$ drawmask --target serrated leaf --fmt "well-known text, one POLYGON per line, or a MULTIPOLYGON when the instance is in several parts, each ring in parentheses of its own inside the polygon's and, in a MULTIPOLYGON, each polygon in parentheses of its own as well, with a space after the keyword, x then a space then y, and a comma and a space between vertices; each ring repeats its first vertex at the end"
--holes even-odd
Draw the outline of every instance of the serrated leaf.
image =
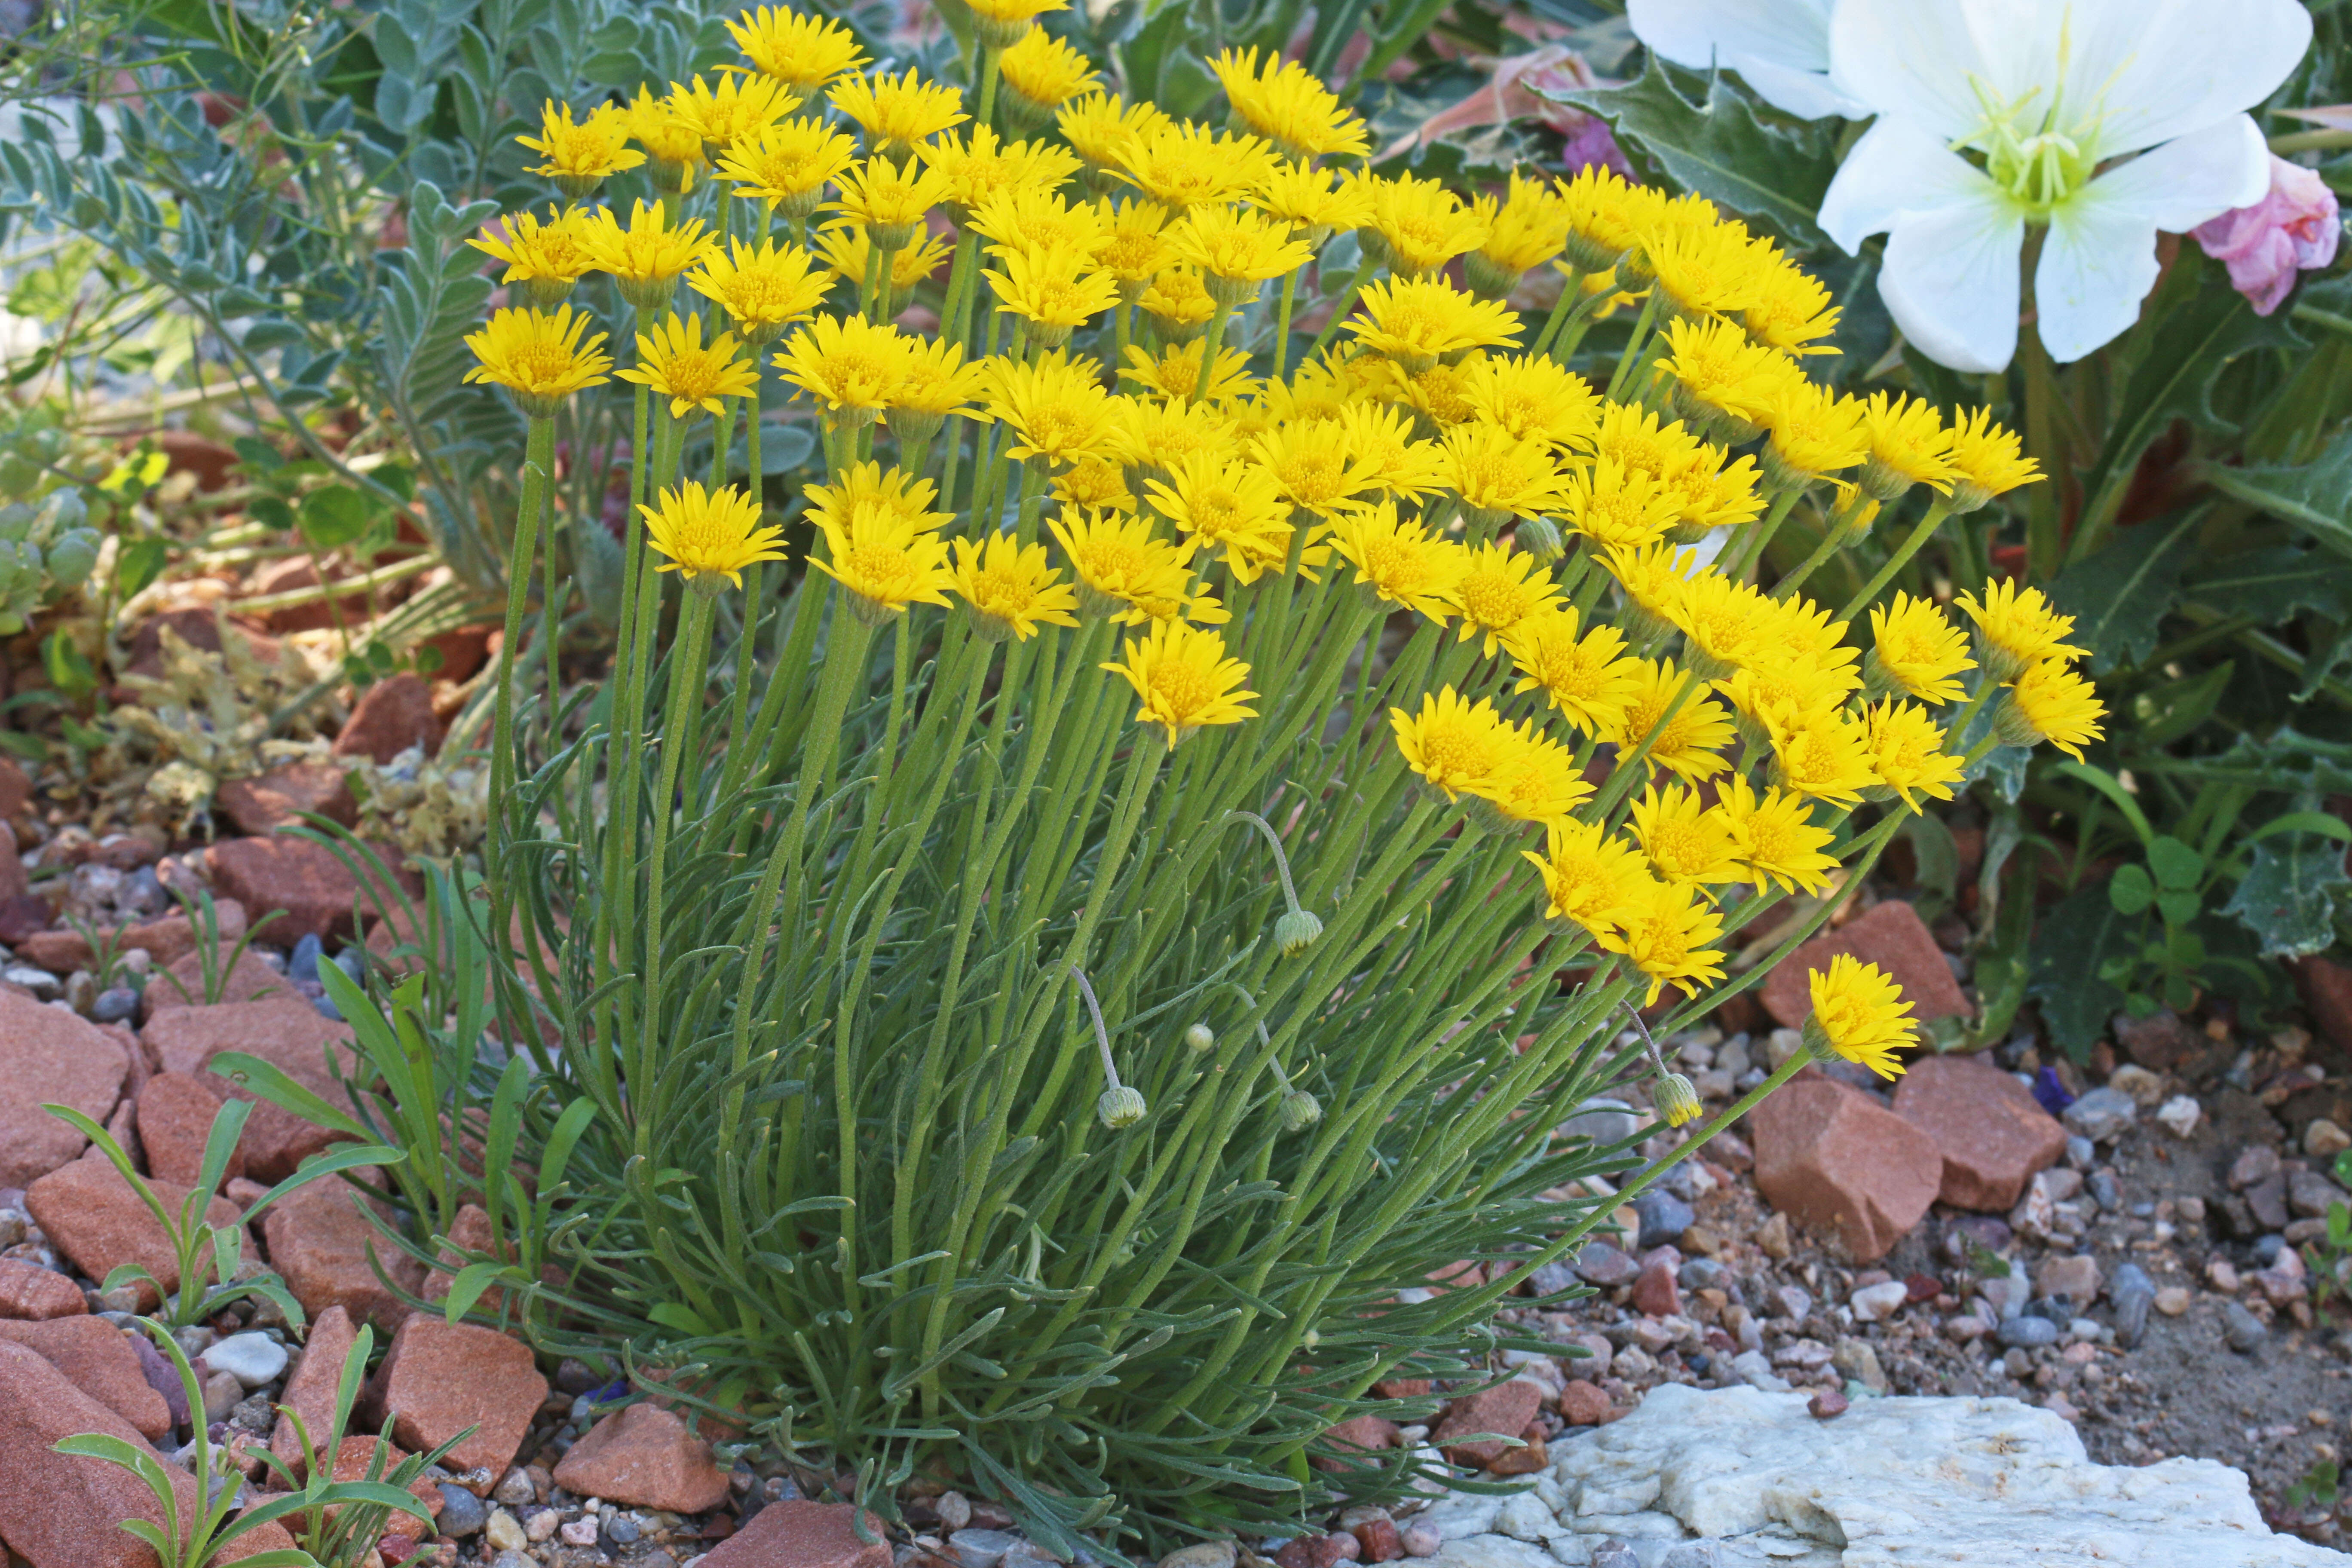
POLYGON ((1705 100, 1694 104, 1675 89, 1659 59, 1651 55, 1643 76, 1623 87, 1543 92, 1544 96, 1584 109, 1608 122, 1621 144, 1639 162, 1651 163, 1675 185, 1699 194, 1743 216, 1762 221, 1805 251, 1829 245, 1813 218, 1837 167, 1832 143, 1821 131, 1790 132, 1762 122, 1744 95, 1719 78, 1710 83, 1705 100))
POLYGON ((2087 1056, 2110 1017, 2124 1005, 2124 991, 2100 975, 2103 968, 2120 960, 2127 966, 2137 947, 2139 921, 2116 911, 2104 887, 2084 886, 2042 917, 2032 944, 2028 994, 2039 1004, 2042 1020, 2054 1043, 2077 1058, 2087 1056))
POLYGON ((2284 311, 2270 317, 2256 316, 2247 300, 2223 284, 2202 257, 2183 252, 2149 314, 2148 350, 2126 381, 2105 446, 2085 481, 2086 492, 2096 494, 2109 478, 2137 463, 2148 446, 2177 420, 2185 419, 2204 432, 2227 432, 2231 426, 2210 406, 2210 392, 2222 368, 2255 349, 2305 347, 2284 311), (2184 296, 2179 303, 2163 310, 2168 297, 2184 296))
POLYGON ((2202 568, 2184 588, 2199 602, 2228 616, 2249 616, 2269 625, 2282 624, 2305 609, 2342 620, 2352 611, 2352 566, 2327 552, 2282 545, 2235 555, 2211 567, 2202 568))
POLYGON ((2161 618, 2174 605, 2202 509, 2167 522, 2127 531, 2119 542, 2065 569, 2049 584, 2048 596, 2059 609, 2076 617, 2074 642, 2090 649, 2092 673, 2103 673, 2118 666, 2137 664, 2157 647, 2161 618))
POLYGON ((2305 529, 2320 545, 2352 559, 2352 431, 2339 436, 2311 462, 2299 465, 2269 465, 2243 468, 2208 466, 2202 476, 2217 489, 2274 517, 2305 529))
POLYGON ((2234 917, 2260 940, 2264 956, 2305 956, 2324 951, 2335 942, 2334 890, 2352 883, 2345 870, 2343 844, 2318 835, 2293 834, 2267 837, 2254 844, 2251 866, 2222 912, 2234 917))

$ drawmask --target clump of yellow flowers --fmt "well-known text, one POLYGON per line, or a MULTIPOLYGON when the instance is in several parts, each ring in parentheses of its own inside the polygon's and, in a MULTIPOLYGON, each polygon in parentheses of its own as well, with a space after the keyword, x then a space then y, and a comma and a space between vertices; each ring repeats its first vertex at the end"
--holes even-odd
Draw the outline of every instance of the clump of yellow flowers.
MULTIPOLYGON (((1581 1072, 1673 992, 1679 1026, 1793 951, 1903 826, 2001 745, 2080 748, 2101 733, 2068 622, 2033 588, 1886 595, 1937 527, 2040 477, 2007 430, 1895 392, 1852 397, 1818 379, 1838 322, 1827 292, 1768 238, 1712 205, 1592 170, 1476 193, 1369 168, 1366 126, 1299 65, 1235 50, 1213 61, 1230 116, 1195 124, 1112 95, 1039 17, 1064 0, 971 0, 971 87, 877 69, 840 23, 764 8, 730 26, 743 65, 610 104, 548 105, 536 149, 551 199, 484 231, 511 299, 469 342, 530 424, 493 743, 500 792, 531 775, 511 691, 566 402, 607 381, 607 342, 634 343, 629 537, 615 675, 582 744, 605 769, 573 856, 600 879, 563 931, 575 1068, 632 1168, 721 1170, 724 1226, 762 1218, 816 1184, 845 1203, 788 1226, 824 1244, 793 1285, 822 1327, 926 1289, 897 1323, 912 1346, 838 1383, 915 1402, 932 1426, 989 1323, 952 1282, 978 1258, 1043 1289, 1037 1357, 1099 1302, 1153 1300, 1202 1213, 1118 1222, 1167 1186, 1236 1138, 1235 1189, 1294 1167, 1339 1163, 1454 1082, 1465 1150, 1581 1072), (1085 1246, 1055 1262, 983 1194, 1015 1147, 1116 1162, 1085 1246), (779 511, 761 457, 781 421, 814 425, 824 473, 779 511), (1421 1079, 1472 1023, 1503 1043, 1476 1072, 1421 1079), (645 1162, 661 1116, 694 1116, 695 1158, 645 1162), (979 1152, 929 1188, 906 1173, 968 1139, 979 1152), (1351 1060, 1318 1041, 1383 1027, 1396 1042, 1351 1060), (1811 553, 1790 566, 1766 551, 1793 520, 1811 553), (1782 903, 1774 950, 1733 957, 1782 903), (1834 562, 1846 592, 1819 603, 1804 588, 1834 562)), ((1891 980, 1843 959, 1813 977, 1809 1046, 1894 1074, 1914 1027, 1891 980)), ((1153 1397, 1212 1430, 1228 1374, 1287 1375, 1316 1342, 1304 1307, 1257 1351, 1221 1340, 1153 1397)), ((1664 1120, 1696 1121, 1699 1100, 1653 1056, 1664 1120)))

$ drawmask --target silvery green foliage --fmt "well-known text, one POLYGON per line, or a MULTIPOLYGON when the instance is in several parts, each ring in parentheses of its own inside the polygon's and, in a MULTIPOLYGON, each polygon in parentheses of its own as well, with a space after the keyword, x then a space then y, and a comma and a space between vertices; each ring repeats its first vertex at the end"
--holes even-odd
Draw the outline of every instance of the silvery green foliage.
MULTIPOLYGON (((387 417, 414 455, 435 542, 462 580, 476 590, 499 590, 522 442, 521 422, 499 401, 453 395, 469 362, 461 339, 481 321, 495 285, 483 256, 463 243, 494 213, 549 200, 515 137, 533 131, 547 99, 589 107, 644 80, 682 79, 725 56, 730 3, 637 5, 629 0, 394 0, 339 8, 257 1, 234 7, 127 12, 107 36, 103 58, 49 60, 52 96, 18 104, 21 134, 0 143, 0 237, 63 231, 89 237, 149 278, 203 328, 203 358, 247 377, 313 460, 390 506, 408 504, 319 438, 305 417, 325 405, 387 417)), ((570 436, 598 447, 625 437, 626 389, 576 400, 570 436)), ((604 475, 573 464, 572 510, 594 515, 604 475)), ((617 336, 611 300, 591 287, 573 300, 617 336)), ((616 181, 613 200, 645 194, 616 181)))
POLYGON ((100 541, 99 532, 89 525, 87 510, 78 491, 60 489, 37 502, 15 501, 0 507, 0 636, 14 636, 25 630, 33 613, 85 583, 96 564, 100 541))

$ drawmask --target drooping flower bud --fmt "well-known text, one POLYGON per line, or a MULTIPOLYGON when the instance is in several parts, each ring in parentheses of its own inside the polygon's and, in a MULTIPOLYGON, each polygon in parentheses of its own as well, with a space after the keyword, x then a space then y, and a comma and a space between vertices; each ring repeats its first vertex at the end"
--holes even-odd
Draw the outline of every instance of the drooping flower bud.
POLYGON ((1652 1091, 1654 1107, 1669 1126, 1680 1126, 1697 1119, 1703 1114, 1703 1106, 1691 1080, 1682 1073, 1669 1073, 1654 1084, 1652 1091))
POLYGON ((1188 1027, 1184 1034, 1184 1041, 1188 1047, 1195 1053, 1213 1049, 1217 1040, 1213 1030, 1204 1024, 1195 1023, 1188 1027))
POLYGON ((1315 1125, 1322 1118, 1322 1108, 1315 1096, 1304 1090, 1294 1090, 1282 1100, 1279 1109, 1281 1124, 1286 1131, 1295 1133, 1315 1125))
POLYGON ((1319 937, 1324 928, 1319 917, 1304 909, 1294 909, 1278 919, 1274 929, 1275 939, 1281 952, 1285 957, 1295 956, 1309 948, 1319 937))
POLYGON ((1143 1118, 1148 1109, 1141 1092, 1130 1087, 1119 1086, 1107 1089, 1097 1098, 1097 1117, 1107 1130, 1118 1131, 1133 1125, 1143 1118))

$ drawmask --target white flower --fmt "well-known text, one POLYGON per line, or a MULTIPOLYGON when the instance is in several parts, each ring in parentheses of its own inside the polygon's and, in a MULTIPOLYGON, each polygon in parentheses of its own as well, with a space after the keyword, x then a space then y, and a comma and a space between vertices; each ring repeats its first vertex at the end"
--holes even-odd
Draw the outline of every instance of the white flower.
POLYGON ((2156 232, 2184 232, 2224 211, 2259 200, 2268 186, 2266 144, 2246 110, 2275 89, 2306 49, 2312 21, 2298 0, 1838 0, 1829 26, 1833 79, 1879 116, 1835 176, 1819 215, 1823 229, 1850 253, 1871 233, 1889 233, 1880 292, 1909 341, 1941 363, 1968 372, 2000 371, 2014 353, 2020 303, 2020 260, 2028 226, 2046 226, 2033 289, 2039 334, 2053 360, 2079 360, 2130 327, 2157 277, 2156 232))
POLYGON ((1830 80, 1830 19, 1833 0, 1628 0, 1627 17, 1634 33, 1649 49, 1670 61, 1695 69, 1719 68, 1737 72, 1759 97, 1783 111, 1807 121, 1835 115, 1865 119, 1873 110, 1836 89, 1830 80))

